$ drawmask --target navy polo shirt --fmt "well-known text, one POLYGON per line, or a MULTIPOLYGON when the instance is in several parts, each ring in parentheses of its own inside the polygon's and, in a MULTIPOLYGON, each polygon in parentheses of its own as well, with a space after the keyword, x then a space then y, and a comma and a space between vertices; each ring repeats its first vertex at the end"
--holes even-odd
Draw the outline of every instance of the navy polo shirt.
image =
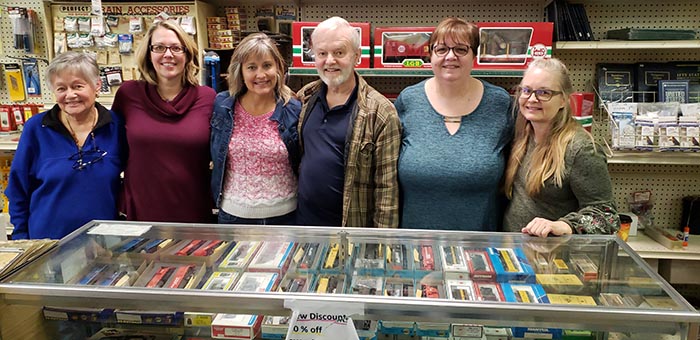
POLYGON ((326 226, 341 226, 342 220, 342 211, 345 163, 345 146, 351 116, 357 100, 357 85, 345 104, 329 108, 326 98, 327 86, 323 84, 318 95, 313 103, 302 127, 302 140, 304 148, 299 171, 297 222, 301 225, 326 226))

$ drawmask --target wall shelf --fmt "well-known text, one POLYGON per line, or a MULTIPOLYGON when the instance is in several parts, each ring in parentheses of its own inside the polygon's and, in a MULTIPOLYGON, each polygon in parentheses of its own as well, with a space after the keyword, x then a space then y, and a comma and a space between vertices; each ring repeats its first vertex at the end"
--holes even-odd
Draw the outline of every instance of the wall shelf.
POLYGON ((11 133, 13 134, 8 134, 0 135, 0 151, 14 151, 18 148, 17 147, 19 141, 20 135, 19 133, 11 133))
POLYGON ((608 158, 608 164, 649 164, 672 165, 700 165, 700 153, 696 152, 655 152, 633 151, 614 151, 612 156, 608 158))
MULTIPOLYGON (((432 69, 374 69, 372 68, 368 69, 356 69, 357 72, 364 77, 432 77, 433 75, 432 69)), ((473 70, 472 75, 476 77, 521 77, 523 74, 523 70, 473 70)), ((316 76, 317 72, 315 68, 289 68, 289 75, 312 76, 316 76)))
POLYGON ((563 50, 565 49, 572 50, 595 49, 616 50, 631 49, 635 50, 646 49, 687 49, 700 48, 700 40, 682 40, 660 41, 656 40, 644 41, 610 40, 603 40, 599 41, 559 41, 555 43, 555 49, 563 50))

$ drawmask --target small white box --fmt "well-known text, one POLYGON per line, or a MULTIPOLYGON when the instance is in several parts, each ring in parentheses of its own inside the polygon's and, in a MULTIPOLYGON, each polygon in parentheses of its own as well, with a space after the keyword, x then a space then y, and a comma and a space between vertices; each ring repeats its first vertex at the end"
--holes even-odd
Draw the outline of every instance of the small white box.
POLYGON ((217 314, 211 325, 211 334, 212 338, 221 339, 239 339, 252 340, 259 334, 262 317, 258 315, 230 314, 217 314))

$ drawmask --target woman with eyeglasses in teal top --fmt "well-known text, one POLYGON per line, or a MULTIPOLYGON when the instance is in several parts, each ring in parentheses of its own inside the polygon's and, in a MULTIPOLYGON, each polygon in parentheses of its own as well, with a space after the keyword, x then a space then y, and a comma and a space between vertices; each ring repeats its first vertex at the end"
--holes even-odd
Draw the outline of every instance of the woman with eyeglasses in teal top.
POLYGON ((602 147, 596 145, 591 135, 572 117, 569 97, 573 91, 572 83, 566 66, 556 58, 536 60, 530 63, 522 79, 516 95, 517 114, 514 139, 505 177, 505 192, 511 200, 505 215, 504 224, 505 230, 525 233, 542 237, 570 234, 611 234, 619 230, 620 222, 616 209, 605 156, 602 147))
POLYGON ((8 186, 5 192, 9 200, 9 211, 13 228, 12 239, 38 239, 42 238, 59 239, 93 219, 116 219, 118 215, 117 205, 123 161, 124 127, 121 119, 96 101, 101 85, 98 65, 92 56, 79 52, 70 51, 59 55, 52 60, 46 71, 46 78, 57 102, 51 109, 33 117, 26 122, 11 167, 8 186))
POLYGON ((437 26, 429 41, 431 66, 435 76, 403 90, 395 103, 403 128, 402 144, 398 164, 398 175, 401 197, 400 228, 441 229, 477 231, 496 231, 502 219, 501 205, 503 201, 499 195, 499 186, 505 166, 505 151, 512 134, 512 119, 509 111, 510 97, 506 91, 485 81, 472 77, 471 72, 479 43, 479 31, 476 25, 458 18, 446 18, 437 26))

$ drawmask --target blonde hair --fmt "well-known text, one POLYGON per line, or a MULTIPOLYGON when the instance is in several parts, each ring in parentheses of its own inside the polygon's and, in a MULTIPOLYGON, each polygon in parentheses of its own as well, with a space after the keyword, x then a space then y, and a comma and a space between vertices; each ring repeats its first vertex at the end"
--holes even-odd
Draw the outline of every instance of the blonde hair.
POLYGON ((50 63, 46 70, 46 77, 49 87, 53 92, 54 88, 53 83, 55 78, 64 72, 68 72, 81 77, 93 86, 94 90, 100 87, 98 85, 100 82, 100 72, 99 67, 94 56, 90 54, 76 51, 67 51, 56 56, 50 63))
MULTIPOLYGON (((562 187, 565 170, 565 160, 566 150, 570 142, 578 131, 582 128, 571 115, 571 109, 569 98, 573 92, 573 88, 568 70, 562 62, 555 58, 533 60, 528 67, 524 74, 536 69, 541 69, 547 71, 563 93, 564 105, 553 118, 551 122, 548 136, 537 143, 533 150, 529 168, 526 175, 527 181, 525 186, 528 194, 532 197, 538 194, 544 186, 546 180, 551 178, 557 187, 562 187)), ((517 116, 515 124, 515 135, 506 169, 504 186, 506 195, 512 199, 513 183, 527 151, 530 138, 534 134, 532 124, 518 113, 518 94, 515 99, 514 112, 517 116)))
POLYGON ((442 20, 435 29, 430 38, 429 47, 432 54, 433 47, 437 44, 443 43, 449 38, 455 43, 468 43, 475 57, 476 56, 480 41, 478 28, 475 24, 456 17, 449 17, 442 20))
POLYGON ((276 95, 286 104, 293 96, 293 92, 288 86, 284 84, 284 77, 286 70, 286 65, 283 57, 276 46, 275 42, 264 33, 256 33, 248 36, 239 43, 231 58, 231 62, 228 68, 228 79, 229 91, 232 96, 239 96, 247 91, 243 78, 242 69, 243 64, 250 57, 257 58, 261 58, 268 55, 272 56, 277 69, 276 80, 276 95))
POLYGON ((197 77, 200 69, 199 50, 197 45, 193 38, 186 33, 178 24, 168 20, 155 22, 149 29, 144 39, 135 52, 135 57, 138 61, 138 69, 140 73, 140 79, 145 81, 153 85, 157 85, 158 78, 150 57, 150 47, 152 37, 156 29, 161 28, 173 31, 176 35, 184 48, 187 60, 185 66, 182 81, 183 86, 189 85, 194 86, 198 85, 199 81, 197 77))

